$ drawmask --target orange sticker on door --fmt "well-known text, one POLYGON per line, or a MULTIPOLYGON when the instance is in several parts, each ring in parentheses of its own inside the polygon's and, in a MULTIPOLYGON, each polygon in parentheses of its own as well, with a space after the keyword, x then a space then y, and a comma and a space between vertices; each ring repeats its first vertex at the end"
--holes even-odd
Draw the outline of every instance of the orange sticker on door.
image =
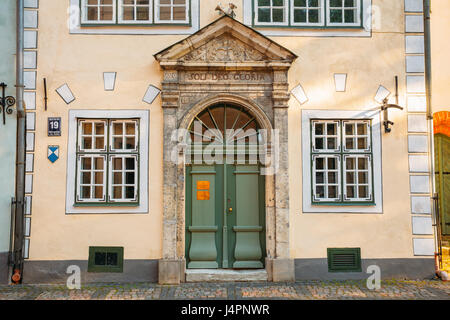
POLYGON ((200 190, 209 190, 210 188, 210 182, 208 181, 197 181, 197 189, 200 190))
POLYGON ((197 191, 197 200, 210 200, 210 192, 208 191, 197 191))

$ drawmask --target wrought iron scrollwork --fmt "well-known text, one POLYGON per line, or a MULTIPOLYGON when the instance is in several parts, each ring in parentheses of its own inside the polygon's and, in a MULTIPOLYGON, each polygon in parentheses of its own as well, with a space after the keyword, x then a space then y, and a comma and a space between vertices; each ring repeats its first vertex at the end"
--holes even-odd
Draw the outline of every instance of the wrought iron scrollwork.
POLYGON ((0 83, 0 86, 2 90, 2 94, 0 98, 0 111, 3 115, 3 123, 5 126, 6 122, 6 114, 12 114, 13 110, 12 111, 12 107, 16 102, 15 98, 11 96, 6 96, 5 98, 5 90, 7 86, 5 83, 0 83))

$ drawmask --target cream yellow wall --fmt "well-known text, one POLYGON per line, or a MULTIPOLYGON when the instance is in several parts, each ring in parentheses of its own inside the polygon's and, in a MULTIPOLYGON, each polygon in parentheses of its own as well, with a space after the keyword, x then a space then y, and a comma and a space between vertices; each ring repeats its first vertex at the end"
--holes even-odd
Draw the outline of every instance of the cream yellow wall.
MULTIPOLYGON (((67 1, 55 0, 41 0, 39 14, 39 49, 36 147, 30 260, 54 260, 87 259, 89 245, 125 246, 125 259, 159 259, 162 252, 162 172, 163 121, 160 97, 150 106, 141 100, 149 84, 160 87, 162 74, 152 55, 186 36, 114 35, 70 35, 67 25, 67 1), (149 214, 131 214, 65 215, 65 206, 67 151, 67 118, 69 109, 141 109, 150 110, 149 214), (47 117, 62 116, 63 129, 61 137, 47 138, 47 117), (64 83, 68 83, 77 99, 67 106, 54 91, 64 83), (102 74, 107 71, 117 71, 116 90, 111 92, 104 92, 102 74), (61 145, 60 158, 54 165, 47 160, 47 145, 61 145), (49 101, 48 112, 43 111, 42 78, 47 78, 49 101)), ((289 74, 291 87, 301 83, 308 95, 310 101, 301 106, 293 97, 290 102, 289 121, 290 198, 290 231, 291 255, 295 258, 325 258, 327 247, 353 246, 362 247, 362 258, 404 258, 413 257, 408 171, 406 112, 394 111, 390 113, 395 125, 391 134, 382 134, 383 202, 383 214, 302 214, 302 182, 301 109, 366 110, 378 107, 373 98, 380 83, 393 92, 395 75, 400 76, 400 105, 404 105, 405 84, 403 1, 373 0, 374 4, 381 8, 381 25, 375 29, 371 38, 340 38, 276 37, 272 39, 299 55, 289 74), (335 93, 333 73, 348 73, 347 92, 335 93)), ((218 17, 213 8, 221 1, 201 0, 201 28, 218 17)), ((237 19, 242 19, 242 7, 238 1, 237 19)))
POLYGON ((450 64, 449 60, 450 54, 450 8, 448 0, 431 0, 431 48, 432 70, 432 101, 433 113, 441 111, 450 111, 450 64))

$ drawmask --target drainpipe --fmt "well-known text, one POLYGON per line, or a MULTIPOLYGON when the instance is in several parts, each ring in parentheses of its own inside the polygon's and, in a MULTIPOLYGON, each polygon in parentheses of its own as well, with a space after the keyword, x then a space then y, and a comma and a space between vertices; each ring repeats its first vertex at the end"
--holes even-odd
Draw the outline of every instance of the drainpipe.
POLYGON ((438 205, 437 201, 438 201, 436 192, 435 175, 434 143, 433 113, 432 110, 432 76, 431 53, 431 30, 430 23, 431 17, 430 0, 423 0, 424 17, 424 43, 425 71, 426 103, 426 116, 429 124, 428 127, 430 131, 429 138, 429 155, 431 174, 433 199, 436 204, 432 206, 432 210, 434 231, 435 253, 435 267, 436 275, 442 278, 446 277, 440 269, 440 259, 441 251, 439 225, 439 218, 437 215, 439 211, 436 207, 438 205))
POLYGON ((16 72, 16 97, 17 119, 17 134, 16 157, 16 199, 14 229, 13 258, 13 274, 11 279, 13 283, 17 284, 22 281, 23 263, 24 231, 25 191, 25 161, 26 139, 26 120, 23 97, 24 87, 24 78, 23 74, 24 58, 23 54, 24 48, 24 0, 17 0, 17 6, 16 10, 17 17, 16 72))

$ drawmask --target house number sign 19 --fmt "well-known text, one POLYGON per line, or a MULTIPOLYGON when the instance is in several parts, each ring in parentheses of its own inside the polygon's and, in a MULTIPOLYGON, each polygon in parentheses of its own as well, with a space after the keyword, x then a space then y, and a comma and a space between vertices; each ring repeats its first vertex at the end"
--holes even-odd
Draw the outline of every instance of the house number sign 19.
POLYGON ((48 118, 48 136, 61 136, 61 118, 59 117, 52 117, 48 118))

